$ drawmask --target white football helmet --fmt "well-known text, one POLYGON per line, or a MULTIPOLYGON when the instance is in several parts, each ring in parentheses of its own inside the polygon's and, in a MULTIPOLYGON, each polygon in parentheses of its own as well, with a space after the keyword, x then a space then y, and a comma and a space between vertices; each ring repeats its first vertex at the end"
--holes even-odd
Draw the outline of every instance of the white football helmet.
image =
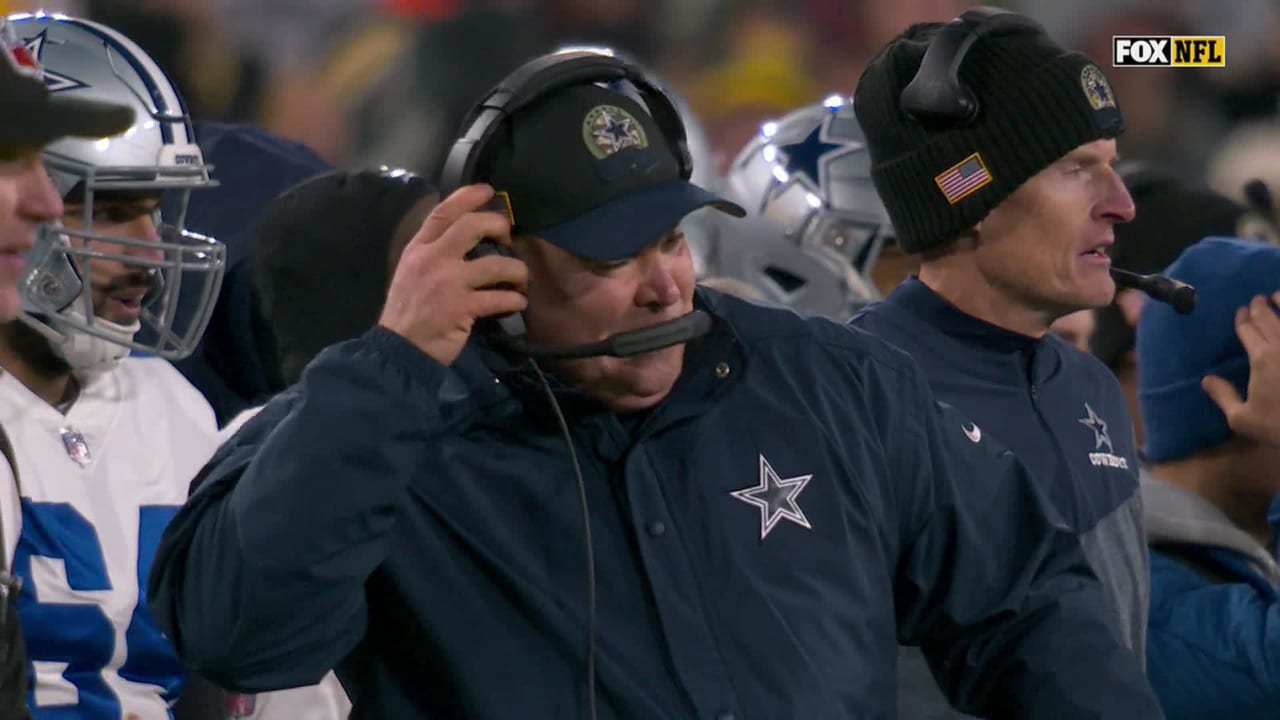
POLYGON ((891 223, 871 181, 869 152, 849 98, 833 96, 763 124, 760 131, 735 157, 720 192, 748 210, 747 218, 716 222, 719 227, 700 277, 728 277, 745 283, 773 301, 804 311, 844 320, 861 306, 880 298, 869 273, 885 243, 894 236, 891 223))
POLYGON ((167 76, 141 48, 120 33, 93 21, 42 13, 8 16, 14 30, 42 67, 44 80, 51 93, 130 106, 135 110, 136 123, 121 135, 102 140, 62 139, 46 147, 43 158, 58 191, 84 205, 82 227, 74 229, 51 224, 42 228, 34 248, 26 255, 28 271, 21 286, 23 321, 40 331, 73 369, 87 371, 107 369, 134 350, 176 360, 189 355, 200 341, 218 296, 226 253, 221 242, 186 231, 183 224, 190 190, 216 185, 197 145, 185 105, 167 76), (153 216, 160 242, 106 234, 95 229, 95 202, 101 193, 179 193, 177 217, 153 216), (126 326, 96 316, 89 280, 92 263, 120 264, 149 279, 150 289, 143 298, 139 319, 126 326), (195 298, 196 312, 178 315, 179 298, 195 298))

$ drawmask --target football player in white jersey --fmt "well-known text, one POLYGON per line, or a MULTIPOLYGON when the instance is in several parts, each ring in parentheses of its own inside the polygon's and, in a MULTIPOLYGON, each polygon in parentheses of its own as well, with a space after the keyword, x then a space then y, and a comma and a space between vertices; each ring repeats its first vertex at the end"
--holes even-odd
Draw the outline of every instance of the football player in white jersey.
MULTIPOLYGON (((64 206, 41 162, 41 148, 49 142, 63 136, 104 137, 124 131, 132 122, 132 111, 124 106, 64 102, 51 97, 40 77, 38 66, 4 20, 0 17, 0 107, 6 110, 0 122, 0 324, 14 321, 20 308, 16 286, 25 265, 24 255, 33 246, 37 225, 60 218, 64 206)), ((10 573, 10 554, 0 555, 0 717, 10 720, 30 719, 27 700, 28 673, 26 651, 16 610, 18 583, 10 573)), ((0 425, 0 463, 12 468, 12 447, 5 430, 0 425)))
MULTIPOLYGON (((20 318, 0 327, 0 419, 13 440, 21 483, 20 515, 11 494, 4 504, 5 549, 23 583, 19 601, 32 679, 28 700, 34 718, 165 718, 181 690, 187 670, 150 618, 141 591, 158 535, 186 496, 188 480, 215 448, 216 428, 208 404, 164 358, 187 352, 209 310, 180 327, 171 311, 180 292, 204 292, 209 307, 215 299, 222 266, 222 246, 206 238, 181 235, 154 214, 162 191, 187 192, 212 182, 190 137, 183 105, 158 67, 131 42, 99 25, 48 17, 13 16, 11 25, 28 51, 42 64, 50 95, 127 103, 137 119, 122 135, 104 140, 63 139, 46 146, 43 160, 66 207, 60 223, 41 227, 19 284, 20 318), (144 326, 157 340, 148 343, 138 339, 144 326), (162 356, 126 358, 131 349, 162 356)), ((12 488, 7 468, 0 468, 0 481, 12 488)))
MULTIPOLYGON (((168 361, 188 355, 202 334, 217 297, 226 251, 220 242, 183 231, 182 211, 175 217, 160 217, 161 193, 178 193, 184 211, 188 193, 214 184, 194 139, 184 104, 161 69, 134 42, 105 26, 84 20, 40 14, 9 17, 26 49, 43 65, 45 82, 53 96, 119 101, 132 107, 138 120, 119 137, 99 141, 61 140, 46 148, 43 158, 66 209, 59 224, 42 227, 19 285, 19 318, 0 327, 0 420, 14 439, 20 476, 20 505, 7 468, 0 468, 6 552, 23 584, 19 602, 33 683, 28 699, 34 718, 148 719, 169 717, 189 673, 146 611, 145 580, 160 532, 187 496, 188 483, 216 448, 218 435, 211 407, 168 361), (178 313, 179 298, 196 297, 195 312, 178 313)), ((264 718, 249 707, 226 708, 231 717, 264 718)))

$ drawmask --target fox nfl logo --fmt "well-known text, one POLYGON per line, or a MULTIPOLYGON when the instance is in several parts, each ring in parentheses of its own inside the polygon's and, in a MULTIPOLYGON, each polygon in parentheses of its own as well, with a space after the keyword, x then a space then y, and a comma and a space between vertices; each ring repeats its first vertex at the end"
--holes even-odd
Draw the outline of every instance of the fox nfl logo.
POLYGON ((1225 36, 1113 36, 1113 67, 1225 67, 1225 36))

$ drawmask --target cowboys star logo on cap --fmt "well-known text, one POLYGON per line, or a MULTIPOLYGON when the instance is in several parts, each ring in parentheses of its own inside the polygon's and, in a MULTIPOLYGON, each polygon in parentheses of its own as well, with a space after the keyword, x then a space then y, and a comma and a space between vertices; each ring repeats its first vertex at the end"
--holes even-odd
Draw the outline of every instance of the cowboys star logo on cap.
POLYGON ((1081 84, 1085 94, 1094 110, 1101 110, 1107 107, 1116 108, 1114 95, 1106 78, 1100 69, 1094 65, 1086 65, 1081 73, 1081 84))
POLYGON ((595 158, 604 159, 626 148, 645 148, 648 144, 646 135, 638 120, 624 109, 611 105, 598 105, 587 112, 583 124, 583 138, 589 150, 595 158))

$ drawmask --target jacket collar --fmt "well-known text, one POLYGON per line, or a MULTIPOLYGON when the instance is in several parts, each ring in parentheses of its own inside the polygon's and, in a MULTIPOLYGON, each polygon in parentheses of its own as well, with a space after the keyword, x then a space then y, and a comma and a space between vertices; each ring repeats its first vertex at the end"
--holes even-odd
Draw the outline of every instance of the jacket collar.
POLYGON ((974 378, 1004 386, 1024 386, 1030 381, 1042 385, 1059 372, 1063 364, 1062 353, 1058 348, 1059 341, 1048 334, 1038 339, 1000 327, 964 312, 913 276, 901 283, 884 301, 890 312, 905 317, 905 321, 919 323, 943 336, 929 339, 922 351, 936 355, 940 361, 974 378))
POLYGON ((898 286, 887 298, 887 302, 923 320, 950 337, 971 346, 983 348, 998 353, 1032 352, 1044 342, 1044 338, 1035 338, 1003 328, 966 313, 952 304, 916 277, 912 276, 898 286))

